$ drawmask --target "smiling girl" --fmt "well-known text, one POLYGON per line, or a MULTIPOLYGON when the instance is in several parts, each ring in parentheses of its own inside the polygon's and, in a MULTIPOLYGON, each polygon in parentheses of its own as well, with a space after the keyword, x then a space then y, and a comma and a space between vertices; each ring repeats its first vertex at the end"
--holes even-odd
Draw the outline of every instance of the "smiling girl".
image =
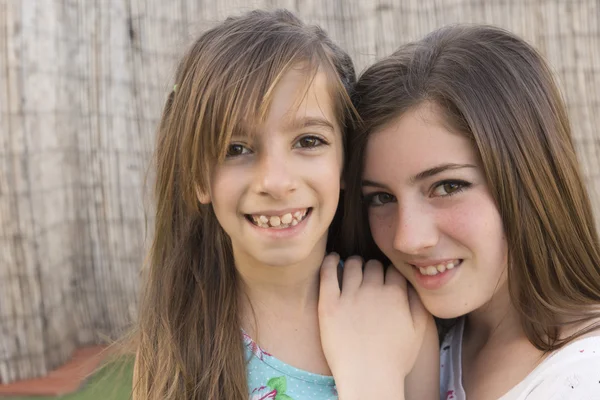
MULTIPOLYGON (((337 389, 322 349, 318 321, 319 269, 326 250, 328 231, 337 210, 344 153, 344 132, 352 111, 349 93, 355 80, 350 57, 333 44, 319 27, 306 26, 288 11, 254 11, 240 17, 230 18, 200 36, 180 63, 176 75, 176 87, 167 100, 159 129, 156 157, 156 201, 155 234, 140 309, 133 392, 135 399, 173 399, 274 400, 338 399, 337 389)), ((415 340, 405 341, 399 362, 409 371, 423 338, 414 334, 415 340)), ((381 304, 377 311, 404 321, 392 304, 381 304)), ((363 397, 363 388, 343 395, 344 400, 363 397)), ((399 299, 407 293, 398 285, 388 289, 399 299)), ((403 384, 405 373, 395 375, 403 384)), ((403 400, 404 390, 395 395, 403 400)), ((429 394, 438 390, 432 385, 429 394)))
POLYGON ((427 310, 441 319, 457 319, 441 346, 441 399, 588 399, 600 395, 600 244, 589 200, 574 151, 566 111, 549 69, 535 50, 518 37, 500 29, 482 26, 453 26, 436 31, 417 43, 409 44, 367 69, 356 86, 355 103, 364 124, 351 139, 347 180, 347 210, 360 210, 363 203, 365 214, 346 214, 348 243, 355 242, 349 250, 377 256, 377 249, 370 247, 363 222, 368 222, 374 243, 415 288, 427 310))

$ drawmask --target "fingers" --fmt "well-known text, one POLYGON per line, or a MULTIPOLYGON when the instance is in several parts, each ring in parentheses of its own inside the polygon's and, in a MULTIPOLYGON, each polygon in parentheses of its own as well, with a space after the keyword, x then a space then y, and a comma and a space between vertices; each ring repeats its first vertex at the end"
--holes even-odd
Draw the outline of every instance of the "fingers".
POLYGON ((408 308, 412 316, 412 319, 415 332, 424 333, 429 317, 429 313, 425 308, 416 291, 408 282, 400 272, 393 266, 389 266, 386 271, 385 282, 386 286, 394 286, 402 290, 404 294, 403 298, 407 301, 402 303, 409 307, 408 308))
POLYGON ((412 317, 415 331, 420 333, 424 333, 426 328, 429 317, 429 313, 425 308, 416 291, 412 286, 408 285, 408 299, 410 310, 412 317))
POLYGON ((405 290, 407 286, 407 282, 403 275, 392 265, 391 265, 386 269, 385 280, 386 285, 397 286, 405 290))
POLYGON ((379 261, 375 260, 369 260, 365 265, 363 274, 362 285, 368 285, 381 286, 384 282, 384 274, 383 265, 379 261))
POLYGON ((331 303, 340 297, 340 290, 338 278, 338 272, 339 256, 335 253, 331 253, 324 258, 320 272, 320 291, 319 304, 333 304, 331 303))
POLYGON ((353 294, 360 286, 362 284, 363 278, 362 266, 363 264, 362 258, 357 256, 353 256, 344 261, 344 266, 342 288, 342 294, 353 294))
POLYGON ((385 280, 385 286, 392 290, 401 292, 400 298, 398 300, 400 301, 399 306, 408 311, 412 314, 412 311, 410 307, 410 300, 407 292, 408 286, 407 280, 404 277, 392 264, 386 269, 385 280))

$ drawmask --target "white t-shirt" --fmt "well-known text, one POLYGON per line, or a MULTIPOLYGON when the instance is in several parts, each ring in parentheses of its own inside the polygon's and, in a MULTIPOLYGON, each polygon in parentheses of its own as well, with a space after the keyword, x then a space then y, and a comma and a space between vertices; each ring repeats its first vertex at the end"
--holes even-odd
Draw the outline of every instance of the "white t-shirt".
MULTIPOLYGON (((574 341, 550 355, 541 363, 522 381, 505 394, 499 400, 600 400, 600 336, 591 336, 574 341)), ((464 327, 464 318, 461 318, 446 336, 440 350, 440 400, 467 400, 462 383, 462 367, 461 363, 462 339, 464 327)))

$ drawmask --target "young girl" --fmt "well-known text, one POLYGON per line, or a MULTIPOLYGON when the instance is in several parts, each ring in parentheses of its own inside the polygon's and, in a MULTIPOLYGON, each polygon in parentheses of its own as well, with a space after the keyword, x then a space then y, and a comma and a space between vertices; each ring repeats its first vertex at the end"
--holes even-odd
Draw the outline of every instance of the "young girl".
MULTIPOLYGON (((325 254, 328 230, 337 210, 343 161, 344 130, 352 108, 348 94, 355 80, 351 60, 319 28, 307 26, 287 11, 255 11, 240 17, 231 18, 203 34, 193 45, 178 67, 175 87, 166 104, 159 130, 156 159, 156 205, 155 234, 141 303, 133 390, 135 399, 264 399, 289 400, 337 398, 336 387, 321 347, 317 312, 319 268, 325 254)), ((402 348, 407 372, 422 339, 415 335, 402 348)), ((414 331, 422 334, 424 323, 415 323, 414 331)), ((362 391, 341 396, 345 400, 351 400, 362 391)), ((405 292, 399 289, 393 290, 400 299, 405 292)), ((414 398, 428 392, 414 390, 414 398)), ((397 320, 407 317, 396 312, 397 320)))
MULTIPOLYGON (((600 245, 589 200, 575 154, 565 108, 549 68, 535 50, 518 37, 497 28, 482 26, 455 26, 439 30, 415 43, 409 44, 369 68, 358 80, 355 93, 356 107, 365 124, 351 137, 346 192, 347 226, 345 231, 356 244, 348 250, 373 256, 366 238, 359 238, 367 219, 375 244, 415 288, 428 311, 441 319, 457 319, 441 346, 441 399, 597 399, 600 394, 600 245), (365 214, 357 213, 363 202, 365 214)), ((331 260, 325 263, 323 285, 330 285, 331 260)), ((329 351, 337 358, 348 357, 337 348, 329 351)), ((331 329, 332 321, 323 320, 331 329)), ((339 362, 331 357, 330 365, 339 362)))

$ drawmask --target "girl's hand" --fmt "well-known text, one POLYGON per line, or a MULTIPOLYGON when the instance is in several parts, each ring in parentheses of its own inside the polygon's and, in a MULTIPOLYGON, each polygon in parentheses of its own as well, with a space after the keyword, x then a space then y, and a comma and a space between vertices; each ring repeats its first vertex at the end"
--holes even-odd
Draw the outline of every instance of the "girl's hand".
POLYGON ((422 344, 426 326, 431 316, 427 313, 414 290, 408 286, 404 277, 393 267, 384 272, 382 264, 373 260, 367 262, 363 271, 361 258, 353 257, 344 262, 343 281, 341 291, 338 279, 339 256, 333 254, 327 256, 322 264, 319 305, 319 317, 322 346, 330 368, 334 376, 341 400, 373 398, 385 398, 404 399, 404 379, 412 369, 422 344))
POLYGON ((428 318, 423 339, 416 362, 405 380, 405 400, 419 400, 440 399, 440 367, 439 338, 437 328, 433 317, 428 318))

